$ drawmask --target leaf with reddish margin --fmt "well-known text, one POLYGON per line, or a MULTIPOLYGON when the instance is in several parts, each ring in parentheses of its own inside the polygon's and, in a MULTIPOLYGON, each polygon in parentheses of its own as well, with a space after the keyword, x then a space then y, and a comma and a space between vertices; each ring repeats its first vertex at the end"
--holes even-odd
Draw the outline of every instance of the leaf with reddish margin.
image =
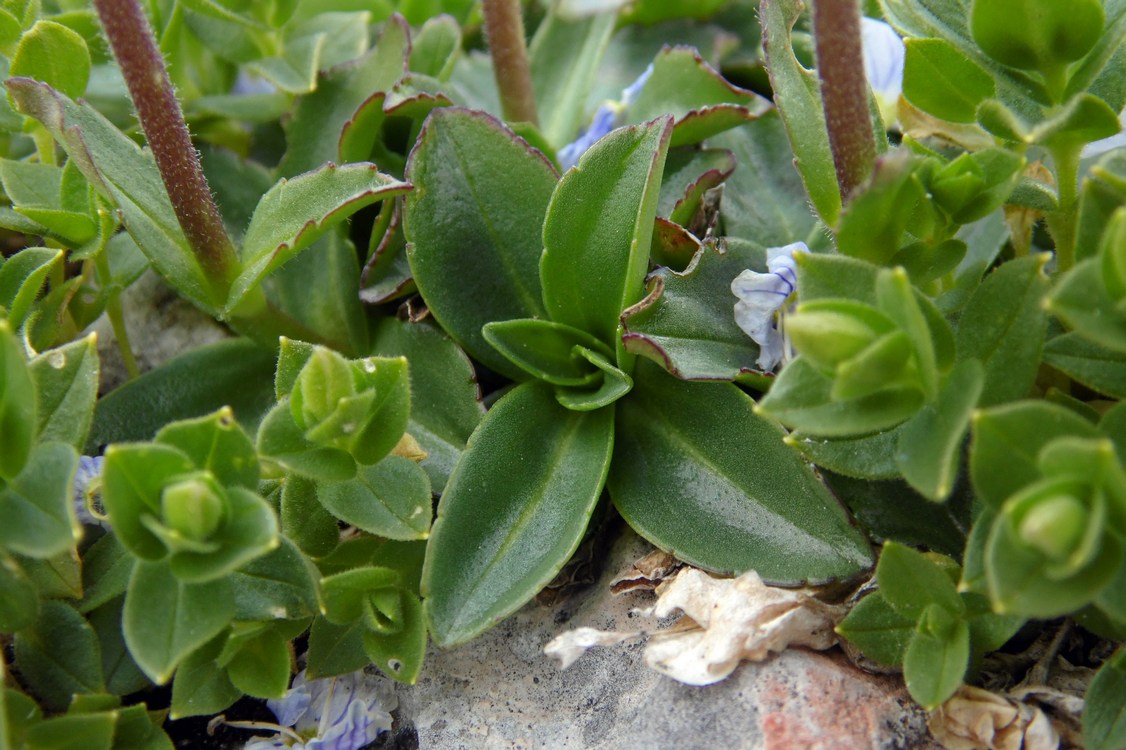
POLYGON ((331 228, 364 206, 408 192, 412 186, 381 173, 371 163, 359 163, 340 166, 330 163, 321 168, 289 180, 281 179, 260 200, 244 237, 242 252, 243 270, 233 284, 224 312, 229 313, 250 289, 256 286, 265 276, 293 258, 331 228))

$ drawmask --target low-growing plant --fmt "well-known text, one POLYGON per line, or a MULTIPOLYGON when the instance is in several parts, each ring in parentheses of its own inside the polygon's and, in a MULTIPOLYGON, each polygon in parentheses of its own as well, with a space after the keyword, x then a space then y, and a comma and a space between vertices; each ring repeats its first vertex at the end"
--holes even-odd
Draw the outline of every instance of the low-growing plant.
MULTIPOLYGON (((311 684, 374 664, 393 680, 415 682, 429 641, 445 648, 469 641, 524 605, 557 576, 603 514, 616 513, 652 544, 717 575, 754 571, 771 584, 861 583, 875 563, 874 583, 837 630, 869 659, 903 671, 910 695, 928 709, 939 707, 1027 622, 1069 616, 1095 635, 1120 642, 1126 624, 1126 200, 1126 154, 1114 140, 1126 99, 1126 5, 1115 0, 884 0, 868 4, 789 0, 620 3, 386 2, 366 11, 332 0, 20 2, 0 2, 0 58, 5 66, 0 222, 8 238, 0 272, 0 635, 5 678, 0 704, 0 747, 171 748, 151 699, 153 686, 168 685, 170 718, 219 714, 244 695, 275 699, 311 684), (238 337, 197 349, 140 376, 121 296, 147 270, 238 337), (132 380, 99 394, 99 354, 89 326, 105 315, 132 380)), ((1089 748, 1124 744, 1121 646, 1090 682, 1083 726, 1089 748)), ((287 743, 310 739, 279 715, 287 743)), ((376 707, 364 704, 365 731, 374 736, 376 707)))

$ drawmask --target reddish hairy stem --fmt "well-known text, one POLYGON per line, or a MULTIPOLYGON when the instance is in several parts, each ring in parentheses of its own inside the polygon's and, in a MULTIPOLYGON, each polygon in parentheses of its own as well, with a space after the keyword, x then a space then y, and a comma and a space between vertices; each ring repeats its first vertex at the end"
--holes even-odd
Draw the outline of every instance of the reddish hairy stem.
POLYGON ((486 33, 504 117, 511 122, 538 122, 535 99, 526 47, 520 0, 483 0, 486 33))
POLYGON ((161 55, 152 32, 137 0, 94 0, 94 5, 114 54, 119 64, 138 115, 139 120, 181 227, 204 272, 220 294, 225 296, 237 268, 236 251, 224 227, 199 161, 161 55))
POLYGON ((813 5, 813 28, 821 95, 831 149, 842 199, 847 201, 849 195, 870 176, 875 161, 876 145, 869 107, 861 44, 859 0, 816 0, 813 5))

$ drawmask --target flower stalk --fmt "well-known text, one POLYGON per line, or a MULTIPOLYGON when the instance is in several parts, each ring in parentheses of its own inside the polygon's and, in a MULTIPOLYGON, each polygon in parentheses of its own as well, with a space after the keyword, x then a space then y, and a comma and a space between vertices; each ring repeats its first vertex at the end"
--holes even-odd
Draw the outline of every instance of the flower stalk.
POLYGON ((524 32, 520 0, 483 0, 483 10, 487 37, 504 118, 511 122, 527 122, 538 125, 537 113, 524 32))
POLYGON ((143 131, 160 173, 179 223, 204 272, 221 297, 225 296, 238 267, 236 250, 225 230, 185 122, 183 114, 152 32, 137 0, 94 0, 94 5, 127 85, 143 131))
POLYGON ((852 192, 871 175, 876 155, 876 144, 868 104, 867 88, 861 42, 861 26, 859 6, 857 0, 817 0, 813 5, 813 26, 816 59, 823 107, 834 164, 842 199, 846 201, 852 192))

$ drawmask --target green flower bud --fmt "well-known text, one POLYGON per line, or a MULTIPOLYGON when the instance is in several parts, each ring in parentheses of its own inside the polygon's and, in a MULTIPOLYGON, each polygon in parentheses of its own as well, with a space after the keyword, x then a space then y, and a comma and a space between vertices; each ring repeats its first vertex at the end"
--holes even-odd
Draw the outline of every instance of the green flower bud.
POLYGON ((1088 511, 1084 504, 1077 498, 1067 495, 1059 495, 1042 500, 1026 512, 1019 524, 1018 533, 1023 542, 1040 552, 1053 561, 1062 562, 1068 558, 1083 540, 1088 520, 1088 511))
POLYGON ((224 520, 226 504, 223 491, 209 474, 205 472, 167 485, 161 494, 162 521, 167 528, 192 541, 205 541, 218 529, 224 520))
POLYGON ((356 394, 355 376, 351 364, 340 355, 328 349, 318 346, 298 375, 296 386, 291 397, 291 406, 294 422, 304 430, 310 430, 331 417, 342 401, 356 394))
POLYGON ((846 300, 831 300, 810 302, 799 306, 796 312, 786 318, 785 330, 795 350, 820 369, 830 374, 842 363, 860 354, 884 334, 896 329, 891 320, 870 306, 846 300))

